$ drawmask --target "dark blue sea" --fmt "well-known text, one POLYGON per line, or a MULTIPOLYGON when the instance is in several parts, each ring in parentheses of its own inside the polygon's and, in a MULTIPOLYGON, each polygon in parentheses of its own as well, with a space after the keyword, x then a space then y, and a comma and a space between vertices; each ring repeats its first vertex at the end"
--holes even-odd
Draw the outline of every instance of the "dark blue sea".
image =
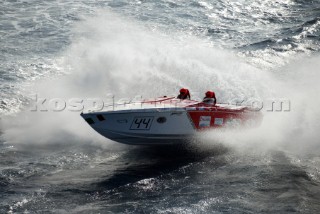
POLYGON ((93 0, 0 0, 0 213, 231 213, 320 213, 320 83, 320 0, 284 0, 280 1, 262 0, 93 0), (219 102, 226 103, 240 101, 246 104, 265 100, 262 111, 264 118, 260 127, 247 130, 213 130, 205 133, 192 143, 184 145, 168 146, 132 146, 120 144, 104 138, 90 128, 80 116, 80 111, 54 111, 54 106, 48 104, 46 111, 34 110, 35 98, 69 100, 73 98, 110 98, 110 94, 117 99, 139 96, 150 97, 176 94, 181 87, 188 87, 193 97, 200 97, 208 90, 214 90, 219 102), (291 108, 272 110, 267 103, 271 101, 285 100, 291 108))

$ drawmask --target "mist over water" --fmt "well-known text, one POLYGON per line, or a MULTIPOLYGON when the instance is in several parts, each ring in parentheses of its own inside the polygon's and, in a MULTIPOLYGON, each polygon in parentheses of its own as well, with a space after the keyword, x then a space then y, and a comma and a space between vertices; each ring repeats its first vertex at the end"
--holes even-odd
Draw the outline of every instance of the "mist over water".
MULTIPOLYGON (((192 93, 200 98, 207 89, 216 89, 220 102, 229 102, 236 99, 243 100, 262 97, 268 86, 262 80, 270 82, 268 74, 249 65, 230 51, 218 49, 210 46, 207 42, 192 36, 180 40, 179 37, 186 37, 174 31, 170 37, 160 32, 153 32, 137 23, 121 17, 108 11, 101 11, 99 15, 77 25, 74 30, 77 36, 79 35, 66 53, 65 68, 71 67, 69 74, 58 79, 40 81, 31 89, 40 98, 62 98, 66 100, 81 97, 106 99, 109 92, 119 98, 132 98, 138 95, 148 98, 158 96, 169 95, 176 92, 182 87, 188 87, 192 93)), ((22 142, 26 142, 27 135, 32 139, 27 142, 39 140, 39 136, 34 135, 34 131, 40 128, 44 131, 44 139, 52 137, 56 140, 56 131, 77 136, 91 131, 85 131, 82 120, 79 116, 79 112, 32 112, 28 110, 21 113, 26 118, 26 127, 22 128, 19 116, 19 126, 13 123, 12 138, 22 138, 22 142)), ((39 142, 45 142, 41 137, 39 142)))
POLYGON ((0 212, 44 212, 71 213, 106 212, 194 213, 223 212, 293 212, 314 213, 318 212, 320 168, 318 131, 320 115, 318 96, 319 89, 319 25, 318 0, 308 4, 297 1, 272 2, 249 1, 243 2, 205 1, 177 2, 173 1, 147 2, 134 1, 81 2, 71 5, 61 2, 55 7, 49 3, 39 4, 32 2, 24 7, 22 2, 16 1, 26 18, 15 16, 14 5, 5 1, 5 10, 10 11, 15 20, 11 22, 7 11, 4 21, 0 21, 4 47, 1 51, 1 89, 0 192, 0 212), (192 96, 201 98, 204 92, 210 89, 215 91, 219 102, 283 99, 290 99, 290 111, 270 112, 263 108, 264 119, 262 125, 255 129, 210 131, 200 136, 194 143, 184 147, 131 147, 115 143, 98 135, 83 121, 78 112, 33 112, 29 110, 34 93, 43 98, 104 98, 110 92, 118 98, 132 98, 137 95, 151 97, 176 94, 180 87, 189 87, 192 96), (40 8, 33 19, 27 12, 34 4, 40 8), (20 47, 14 44, 19 38, 26 41, 20 47), (38 46, 33 36, 38 36, 42 46, 38 46), (65 15, 59 17, 57 11, 65 15))

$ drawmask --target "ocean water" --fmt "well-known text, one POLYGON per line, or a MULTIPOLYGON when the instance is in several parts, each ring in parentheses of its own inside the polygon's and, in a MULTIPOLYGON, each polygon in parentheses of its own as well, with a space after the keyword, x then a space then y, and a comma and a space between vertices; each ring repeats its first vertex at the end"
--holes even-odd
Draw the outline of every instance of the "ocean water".
POLYGON ((292 0, 274 1, 264 0, 230 1, 218 0, 163 0, 157 1, 99 0, 75 1, 1 0, 0 8, 0 213, 320 213, 320 135, 319 85, 320 71, 320 1, 292 0), (201 96, 208 88, 215 91, 219 102, 281 99, 290 100, 290 111, 267 111, 263 108, 264 119, 261 127, 253 130, 211 131, 200 137, 197 142, 183 146, 150 147, 121 145, 99 136, 79 116, 80 112, 29 111, 36 97, 69 99, 105 97, 113 93, 117 99, 137 96, 150 97, 175 94, 180 87, 189 87, 192 96, 201 96))

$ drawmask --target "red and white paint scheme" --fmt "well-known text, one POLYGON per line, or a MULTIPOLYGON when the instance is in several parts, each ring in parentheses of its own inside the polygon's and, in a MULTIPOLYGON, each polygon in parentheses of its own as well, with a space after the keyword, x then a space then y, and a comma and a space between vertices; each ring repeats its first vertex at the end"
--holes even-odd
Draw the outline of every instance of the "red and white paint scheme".
POLYGON ((195 134, 204 130, 226 127, 258 126, 262 120, 262 114, 258 111, 249 107, 221 104, 214 105, 192 100, 181 100, 174 97, 163 97, 160 98, 127 104, 120 110, 118 105, 116 110, 112 109, 103 111, 95 112, 81 113, 81 115, 93 129, 105 137, 118 142, 128 144, 144 145, 159 144, 170 144, 186 142, 192 138, 195 134))

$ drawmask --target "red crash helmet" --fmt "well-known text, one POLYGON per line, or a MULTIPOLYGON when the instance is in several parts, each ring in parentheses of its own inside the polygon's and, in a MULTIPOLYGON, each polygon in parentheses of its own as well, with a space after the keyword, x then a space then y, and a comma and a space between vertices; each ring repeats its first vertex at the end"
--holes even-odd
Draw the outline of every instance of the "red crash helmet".
POLYGON ((215 93, 212 91, 207 91, 205 94, 206 97, 209 98, 214 98, 215 97, 215 93))
POLYGON ((180 90, 180 94, 187 94, 188 93, 188 89, 183 88, 181 89, 180 90))

